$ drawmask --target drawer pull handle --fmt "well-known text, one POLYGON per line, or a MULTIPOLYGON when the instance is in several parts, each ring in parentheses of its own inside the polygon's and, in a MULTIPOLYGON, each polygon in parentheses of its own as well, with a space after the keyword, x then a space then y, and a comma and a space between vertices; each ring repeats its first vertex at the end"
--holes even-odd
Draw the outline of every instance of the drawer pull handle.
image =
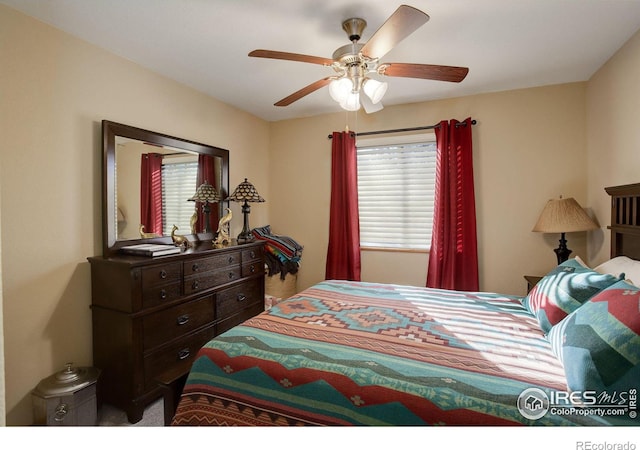
POLYGON ((254 265, 251 265, 249 269, 250 273, 255 273, 256 270, 254 265))
POLYGON ((161 300, 165 300, 167 296, 166 290, 164 289, 163 288, 160 292, 160 298, 161 300))
POLYGON ((199 288, 199 284, 197 280, 194 280, 192 284, 192 288, 193 290, 197 290, 199 288))
POLYGON ((167 277, 167 273, 164 269, 160 271, 159 275, 161 279, 165 279, 167 277))
POLYGON ((257 257, 256 256, 256 255, 255 251, 251 251, 250 253, 250 257, 253 258, 257 257))
POLYGON ((234 258, 233 256, 229 256, 228 259, 228 263, 230 264, 234 262, 234 258))
POLYGON ((57 422, 63 422, 65 419, 69 411, 69 406, 65 403, 61 403, 56 407, 55 411, 54 420, 57 422))
POLYGON ((228 275, 228 277, 230 280, 234 278, 234 273, 232 272, 231 271, 228 275))
POLYGON ((178 352, 178 358, 179 360, 183 360, 189 357, 190 355, 190 350, 187 348, 183 349, 178 352))
POLYGON ((190 316, 187 314, 180 316, 177 319, 177 324, 180 326, 184 325, 189 322, 190 316))
POLYGON ((242 302, 246 300, 247 296, 241 293, 237 295, 237 300, 238 302, 242 302))
POLYGON ((195 262, 192 266, 192 270, 193 272, 197 272, 199 269, 199 265, 196 263, 195 262))

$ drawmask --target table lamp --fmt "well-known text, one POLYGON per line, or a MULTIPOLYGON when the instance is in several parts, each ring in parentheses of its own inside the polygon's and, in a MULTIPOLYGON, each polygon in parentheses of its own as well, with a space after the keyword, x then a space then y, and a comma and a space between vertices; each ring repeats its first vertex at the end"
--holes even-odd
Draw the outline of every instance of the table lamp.
POLYGON ((546 233, 560 233, 559 247, 553 250, 557 254, 558 265, 567 260, 572 251, 566 247, 566 242, 565 233, 570 232, 577 232, 593 230, 599 228, 597 224, 592 220, 574 198, 564 198, 560 197, 559 199, 550 199, 545 206, 541 213, 539 219, 531 231, 546 233))
POLYGON ((215 188, 206 181, 198 187, 194 196, 188 199, 190 201, 200 202, 203 203, 202 209, 204 214, 205 224, 203 232, 207 233, 211 233, 210 224, 210 217, 209 219, 210 209, 209 204, 219 202, 220 198, 215 188))
POLYGON ((249 226, 248 216, 250 212, 250 207, 249 203, 258 202, 265 202, 264 198, 260 196, 253 185, 245 178, 244 182, 237 186, 233 193, 225 200, 229 200, 242 203, 242 211, 244 218, 244 223, 243 228, 237 239, 238 243, 243 243, 252 242, 254 238, 249 226))

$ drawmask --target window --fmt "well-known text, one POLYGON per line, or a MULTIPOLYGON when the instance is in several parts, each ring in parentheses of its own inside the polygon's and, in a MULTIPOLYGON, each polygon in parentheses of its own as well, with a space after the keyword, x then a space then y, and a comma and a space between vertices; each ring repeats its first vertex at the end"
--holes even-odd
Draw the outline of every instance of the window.
POLYGON ((389 139, 382 140, 359 140, 357 147, 358 181, 358 192, 361 247, 410 250, 428 250, 431 242, 435 180, 436 152, 435 134, 389 139))
POLYGON ((191 229, 190 220, 195 210, 195 202, 188 201, 194 194, 196 189, 198 165, 197 158, 187 157, 175 157, 163 157, 162 174, 163 235, 170 236, 174 224, 179 228, 178 234, 191 234, 191 229))

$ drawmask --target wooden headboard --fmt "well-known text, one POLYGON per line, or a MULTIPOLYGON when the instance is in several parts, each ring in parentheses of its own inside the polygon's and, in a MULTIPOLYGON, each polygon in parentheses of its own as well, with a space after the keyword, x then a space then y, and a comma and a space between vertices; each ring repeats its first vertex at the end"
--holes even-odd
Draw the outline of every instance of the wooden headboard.
POLYGON ((626 256, 630 258, 640 260, 640 183, 608 187, 604 189, 611 197, 611 225, 608 227, 611 231, 611 257, 620 256, 626 256))

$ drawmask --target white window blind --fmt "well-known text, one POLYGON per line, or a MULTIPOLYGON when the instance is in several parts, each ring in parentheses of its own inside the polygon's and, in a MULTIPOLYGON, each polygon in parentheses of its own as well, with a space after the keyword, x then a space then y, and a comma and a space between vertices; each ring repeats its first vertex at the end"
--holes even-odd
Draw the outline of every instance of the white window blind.
POLYGON ((429 250, 432 230, 435 178, 436 154, 436 142, 432 139, 415 143, 397 143, 382 145, 358 145, 357 150, 358 178, 358 191, 361 247, 422 250, 429 250))
POLYGON ((170 158, 164 158, 162 169, 162 191, 163 213, 163 233, 166 237, 170 235, 174 224, 178 227, 178 233, 183 235, 191 233, 190 226, 190 221, 195 209, 196 203, 188 200, 195 194, 197 178, 198 161, 182 162, 178 161, 172 162, 170 158))

